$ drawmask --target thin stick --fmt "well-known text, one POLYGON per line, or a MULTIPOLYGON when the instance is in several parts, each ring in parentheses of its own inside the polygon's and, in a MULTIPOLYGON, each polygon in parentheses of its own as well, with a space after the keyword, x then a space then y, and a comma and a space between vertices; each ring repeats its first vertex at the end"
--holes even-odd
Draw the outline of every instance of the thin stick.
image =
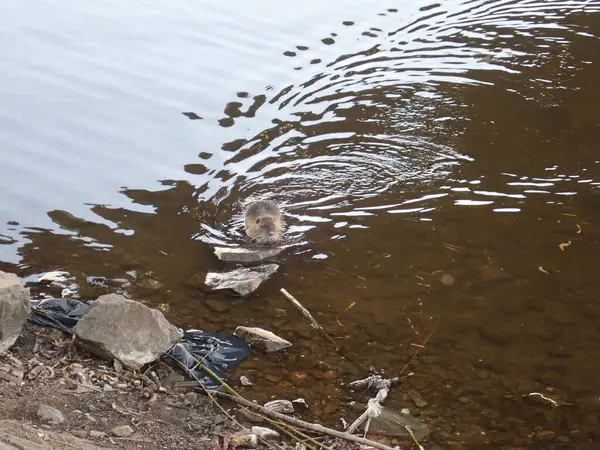
POLYGON ((281 414, 269 409, 253 403, 245 399, 218 391, 211 390, 210 392, 220 397, 227 398, 245 407, 258 411, 262 414, 271 418, 282 421, 297 427, 338 438, 357 443, 370 446, 382 450, 398 450, 381 443, 342 432, 316 424, 309 423, 298 419, 281 414))
POLYGON ((351 357, 344 354, 333 339, 302 304, 286 290, 281 287, 280 292, 290 300, 311 323, 312 327, 318 329, 323 336, 332 344, 337 352, 343 357, 357 364, 360 368, 364 370, 368 370, 365 366, 351 357))
MULTIPOLYGON (((323 327, 319 324, 305 307, 288 292, 283 287, 279 290, 299 309, 306 318, 308 318, 314 328, 318 329, 324 332, 323 327)), ((335 346, 335 342, 327 335, 326 335, 331 341, 335 346)))

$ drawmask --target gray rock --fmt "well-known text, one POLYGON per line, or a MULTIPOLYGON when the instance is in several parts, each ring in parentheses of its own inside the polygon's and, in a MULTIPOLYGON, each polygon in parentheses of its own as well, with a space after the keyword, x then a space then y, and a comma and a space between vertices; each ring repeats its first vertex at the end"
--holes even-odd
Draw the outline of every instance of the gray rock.
POLYGON ((31 309, 29 289, 23 287, 19 279, 16 275, 7 273, 0 271, 0 352, 4 352, 10 348, 16 341, 26 321, 31 309))
POLYGON ((134 430, 128 425, 122 425, 124 426, 119 426, 112 429, 110 432, 113 436, 120 437, 126 437, 131 436, 134 432, 134 430))
POLYGON ((258 426, 252 426, 251 430, 253 434, 257 436, 258 438, 263 439, 267 441, 272 440, 278 440, 281 438, 280 434, 276 431, 272 429, 264 427, 258 426))
POLYGON ((95 430, 91 430, 89 434, 91 438, 102 438, 106 436, 106 433, 104 432, 99 431, 95 430))
POLYGON ((234 335, 243 339, 251 345, 255 347, 260 348, 267 352, 274 352, 293 345, 290 342, 280 337, 269 331, 256 327, 252 327, 238 326, 234 332, 234 335))
POLYGON ((154 361, 170 348, 182 337, 182 333, 167 321, 162 313, 158 310, 150 308, 136 301, 127 299, 121 295, 112 294, 101 296, 89 306, 85 313, 73 329, 76 337, 75 342, 83 348, 101 357, 111 360, 117 360, 129 369, 136 370, 146 364, 154 361))
POLYGON ((293 414, 295 411, 292 402, 285 400, 274 400, 268 402, 264 404, 264 407, 276 412, 284 414, 293 414))
POLYGON ((223 273, 210 272, 206 274, 205 283, 208 287, 214 290, 230 289, 241 295, 248 295, 257 289, 261 283, 278 270, 278 264, 266 264, 249 268, 239 268, 229 272, 223 273))
POLYGON ((260 249, 252 249, 254 250, 239 248, 215 247, 214 250, 215 255, 222 261, 247 263, 248 262, 257 262, 278 255, 283 249, 283 247, 279 247, 260 249))
POLYGON ((185 401, 192 405, 198 402, 198 394, 195 392, 189 392, 184 395, 184 397, 185 401))
POLYGON ((38 409, 37 415, 41 420, 45 422, 49 422, 53 424, 59 424, 65 421, 64 417, 61 411, 53 407, 47 405, 41 404, 38 409))

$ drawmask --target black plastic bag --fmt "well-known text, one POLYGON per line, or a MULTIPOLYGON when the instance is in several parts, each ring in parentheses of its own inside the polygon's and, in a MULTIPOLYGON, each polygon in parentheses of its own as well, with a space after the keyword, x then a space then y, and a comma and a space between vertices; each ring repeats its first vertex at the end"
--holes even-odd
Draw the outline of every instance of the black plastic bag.
MULTIPOLYGON (((184 337, 165 354, 176 361, 175 365, 186 372, 189 376, 202 382, 206 388, 213 389, 220 387, 220 383, 213 378, 205 371, 197 367, 199 360, 210 370, 222 380, 226 380, 225 373, 247 358, 251 353, 251 348, 246 342, 236 337, 217 334, 194 329, 182 330, 184 337)), ((38 325, 56 328, 70 335, 73 335, 72 329, 88 308, 86 303, 73 299, 52 298, 43 300, 33 307, 29 316, 29 321, 38 325)))

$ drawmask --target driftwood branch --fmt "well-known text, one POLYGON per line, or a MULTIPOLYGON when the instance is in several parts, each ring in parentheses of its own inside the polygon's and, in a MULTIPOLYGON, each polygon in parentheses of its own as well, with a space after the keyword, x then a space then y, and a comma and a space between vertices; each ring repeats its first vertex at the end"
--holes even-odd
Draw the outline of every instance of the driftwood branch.
POLYGON ((380 450, 398 450, 398 446, 394 448, 378 442, 352 435, 348 433, 339 431, 316 424, 309 423, 274 411, 239 397, 234 396, 218 391, 212 390, 208 392, 220 397, 226 398, 245 407, 258 411, 262 414, 273 419, 278 420, 303 429, 308 430, 327 435, 348 441, 373 447, 380 450))

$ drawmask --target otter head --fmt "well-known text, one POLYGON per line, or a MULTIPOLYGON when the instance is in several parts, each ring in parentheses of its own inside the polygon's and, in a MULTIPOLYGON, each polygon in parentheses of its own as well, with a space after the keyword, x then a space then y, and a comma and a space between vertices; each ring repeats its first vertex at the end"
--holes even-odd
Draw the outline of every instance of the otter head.
POLYGON ((279 241, 281 237, 281 232, 280 227, 278 227, 273 216, 267 215, 258 217, 254 221, 254 226, 251 227, 250 237, 259 244, 273 244, 279 241))

